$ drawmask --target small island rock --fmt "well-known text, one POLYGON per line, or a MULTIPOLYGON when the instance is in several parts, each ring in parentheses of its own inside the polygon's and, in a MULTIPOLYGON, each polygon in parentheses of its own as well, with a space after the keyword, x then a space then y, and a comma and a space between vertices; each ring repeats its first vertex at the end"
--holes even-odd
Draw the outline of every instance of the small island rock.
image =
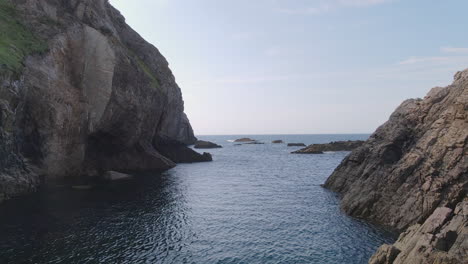
POLYGON ((237 139, 233 142, 252 142, 256 140, 249 138, 239 138, 241 139, 237 139))
POLYGON ((275 140, 271 142, 274 144, 280 144, 284 143, 283 140, 275 140))
POLYGON ((288 143, 288 147, 304 147, 307 146, 303 143, 288 143))
POLYGON ((323 154, 323 152, 328 151, 351 151, 363 145, 365 141, 358 140, 356 141, 337 141, 329 143, 323 144, 314 144, 307 146, 307 147, 291 153, 295 154, 323 154))
POLYGON ((199 140, 199 141, 196 142, 194 148, 197 149, 210 149, 217 148, 221 148, 223 147, 219 145, 212 142, 199 140))

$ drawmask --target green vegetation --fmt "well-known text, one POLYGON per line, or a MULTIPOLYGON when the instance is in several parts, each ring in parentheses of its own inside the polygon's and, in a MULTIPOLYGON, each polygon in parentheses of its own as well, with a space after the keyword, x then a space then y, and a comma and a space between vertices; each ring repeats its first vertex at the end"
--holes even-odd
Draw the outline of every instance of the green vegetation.
POLYGON ((135 54, 135 58, 139 66, 151 80, 151 83, 153 87, 158 89, 160 86, 159 82, 152 72, 151 71, 148 65, 136 55, 135 54))
POLYGON ((25 56, 37 52, 43 52, 47 50, 47 46, 46 42, 41 40, 34 36, 32 32, 24 25, 20 22, 17 10, 6 0, 0 0, 0 67, 1 65, 0 71, 4 71, 6 70, 15 73, 19 73, 22 69, 25 56))
POLYGON ((139 57, 136 53, 127 47, 126 48, 127 50, 132 56, 136 61, 140 69, 150 78, 153 88, 159 89, 161 87, 158 80, 154 74, 152 72, 149 66, 141 59, 139 57))

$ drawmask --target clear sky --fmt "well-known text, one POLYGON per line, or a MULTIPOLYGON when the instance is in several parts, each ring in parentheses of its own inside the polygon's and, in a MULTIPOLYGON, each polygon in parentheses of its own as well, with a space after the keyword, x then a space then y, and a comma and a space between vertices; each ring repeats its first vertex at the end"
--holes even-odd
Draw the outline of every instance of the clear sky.
POLYGON ((220 0, 111 0, 112 4, 121 11, 131 26, 159 49, 168 60, 183 93, 186 111, 197 135, 228 134, 297 134, 330 133, 370 133, 386 120, 394 109, 406 98, 423 97, 432 87, 450 85, 457 70, 468 68, 467 0, 220 0))

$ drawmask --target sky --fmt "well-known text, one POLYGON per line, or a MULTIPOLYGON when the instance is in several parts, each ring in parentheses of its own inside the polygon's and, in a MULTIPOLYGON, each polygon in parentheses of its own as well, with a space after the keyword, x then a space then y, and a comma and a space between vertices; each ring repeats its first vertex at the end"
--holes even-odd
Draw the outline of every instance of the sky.
POLYGON ((197 135, 236 134, 312 134, 371 133, 382 124, 402 101, 409 98, 422 98, 433 87, 450 85, 455 73, 468 67, 468 37, 466 33, 468 1, 463 0, 234 0, 109 0, 126 17, 126 21, 148 41, 156 46, 167 59, 183 94, 186 112, 197 135))

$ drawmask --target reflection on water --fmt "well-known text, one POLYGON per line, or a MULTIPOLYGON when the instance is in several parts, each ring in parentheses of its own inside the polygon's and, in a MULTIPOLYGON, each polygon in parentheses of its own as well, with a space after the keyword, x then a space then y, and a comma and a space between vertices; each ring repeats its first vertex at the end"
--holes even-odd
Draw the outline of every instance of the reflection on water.
MULTIPOLYGON (((160 175, 141 176, 136 180, 107 186, 92 190, 78 191, 59 186, 51 186, 39 193, 0 206, 0 263, 232 263, 365 263, 374 250, 383 242, 393 242, 394 236, 376 227, 348 217, 340 212, 336 195, 319 187, 347 153, 331 153, 323 155, 292 155, 288 153, 293 149, 281 144, 250 145, 236 146, 226 141, 237 137, 216 136, 201 138, 221 144, 225 148, 212 150, 215 161, 211 163, 185 164, 160 175)), ((275 138, 291 142, 318 143, 342 139, 356 139, 366 137, 361 135, 334 136, 330 135, 255 137, 268 143, 275 138)))

